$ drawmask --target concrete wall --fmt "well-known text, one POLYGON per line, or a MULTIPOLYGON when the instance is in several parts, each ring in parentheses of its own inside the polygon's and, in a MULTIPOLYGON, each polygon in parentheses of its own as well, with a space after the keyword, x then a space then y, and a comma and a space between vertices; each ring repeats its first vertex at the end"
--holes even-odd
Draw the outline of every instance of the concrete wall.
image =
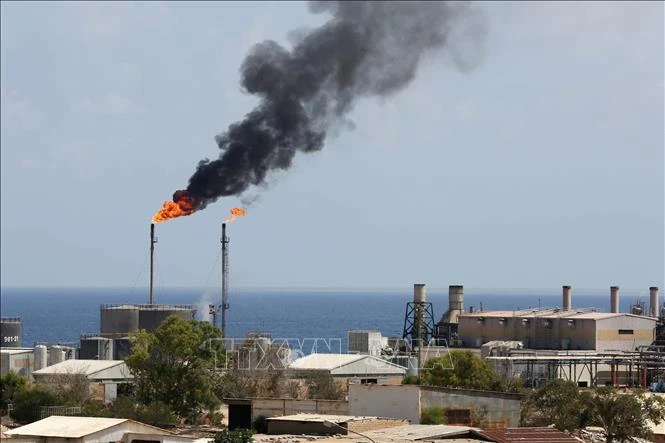
POLYGON ((596 337, 598 350, 619 350, 634 351, 636 347, 643 345, 650 345, 654 339, 654 335, 655 319, 646 317, 632 316, 621 316, 607 319, 598 320, 597 325, 596 337))
POLYGON ((498 393, 486 391, 479 391, 463 389, 431 387, 420 386, 420 403, 421 409, 436 406, 446 409, 469 409, 475 414, 485 413, 486 417, 482 427, 518 427, 520 419, 520 406, 521 396, 518 394, 498 393))
POLYGON ((367 385, 353 384, 349 386, 348 396, 349 414, 359 416, 373 416, 403 419, 408 420, 415 424, 420 423, 420 388, 415 385, 367 385))
POLYGON ((4 375, 12 370, 19 375, 28 377, 32 374, 32 370, 34 366, 34 352, 28 350, 24 352, 3 352, 0 356, 0 375, 4 375))
POLYGON ((539 349, 569 349, 590 350, 595 349, 596 328, 594 319, 575 319, 573 323, 569 323, 567 317, 545 316, 533 315, 507 316, 502 317, 486 316, 481 323, 478 316, 459 316, 459 334, 466 347, 478 347, 483 343, 496 340, 505 341, 521 341, 526 348, 539 349))

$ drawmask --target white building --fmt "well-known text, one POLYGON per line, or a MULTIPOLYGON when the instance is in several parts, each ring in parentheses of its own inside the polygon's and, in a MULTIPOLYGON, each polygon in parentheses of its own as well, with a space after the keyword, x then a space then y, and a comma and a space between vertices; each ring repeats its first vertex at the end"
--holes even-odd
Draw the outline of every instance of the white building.
POLYGON ((24 426, 5 432, 9 439, 23 442, 60 443, 64 441, 71 443, 116 442, 128 443, 149 441, 156 443, 170 443, 193 442, 191 438, 177 436, 168 431, 128 419, 89 417, 74 417, 52 416, 24 426))
POLYGON ((293 361, 288 368, 296 373, 307 376, 316 371, 324 371, 336 379, 345 379, 352 383, 388 383, 392 381, 401 381, 406 372, 405 368, 374 356, 355 354, 311 354, 293 361))
POLYGON ((88 380, 92 397, 97 399, 102 400, 106 403, 112 402, 117 396, 117 390, 118 384, 127 383, 131 382, 133 378, 125 362, 121 360, 67 360, 33 372, 33 376, 37 382, 44 384, 57 384, 67 383, 67 378, 73 375, 83 375, 88 380))

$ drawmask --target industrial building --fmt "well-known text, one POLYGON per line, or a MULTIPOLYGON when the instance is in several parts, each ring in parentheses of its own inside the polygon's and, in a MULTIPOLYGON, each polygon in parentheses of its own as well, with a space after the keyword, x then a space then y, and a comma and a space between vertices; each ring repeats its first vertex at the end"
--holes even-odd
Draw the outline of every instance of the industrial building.
POLYGON ((557 309, 505 311, 490 311, 459 314, 458 338, 468 347, 479 347, 489 341, 522 341, 524 348, 535 349, 617 351, 632 351, 641 346, 650 345, 654 340, 653 332, 658 319, 630 314, 575 311, 566 311, 557 309))

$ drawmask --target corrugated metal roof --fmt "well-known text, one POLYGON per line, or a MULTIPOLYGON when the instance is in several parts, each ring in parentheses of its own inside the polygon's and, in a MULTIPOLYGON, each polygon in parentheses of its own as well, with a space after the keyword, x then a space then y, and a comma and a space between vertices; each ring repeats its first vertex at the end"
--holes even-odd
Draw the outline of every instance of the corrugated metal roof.
POLYGON ((325 421, 329 421, 335 423, 344 423, 365 420, 379 420, 379 418, 375 416, 360 416, 340 415, 318 414, 301 413, 291 415, 270 417, 266 420, 275 421, 288 421, 311 422, 323 423, 325 421))
POLYGON ((325 370, 330 371, 333 375, 386 374, 390 375, 395 374, 399 375, 405 373, 406 369, 400 366, 382 359, 373 356, 361 354, 311 354, 294 361, 288 368, 299 370, 325 370))
POLYGON ((416 441, 424 439, 432 439, 459 436, 470 436, 470 431, 479 429, 464 426, 442 425, 424 425, 415 424, 403 426, 395 427, 363 432, 373 439, 387 442, 392 441, 398 442, 411 441, 416 441))
POLYGON ((125 364, 124 360, 84 360, 70 359, 44 368, 33 372, 34 375, 76 374, 82 374, 89 376, 101 371, 125 364))
POLYGON ((579 443, 581 440, 564 433, 554 428, 541 427, 537 428, 506 428, 488 429, 480 431, 474 431, 480 435, 486 437, 497 443, 579 443))
POLYGON ((57 416, 52 416, 6 432, 5 435, 28 436, 54 437, 67 438, 80 438, 101 431, 128 421, 128 419, 89 417, 57 416))
POLYGON ((368 356, 365 355, 357 354, 311 354, 300 358, 291 363, 290 368, 295 369, 322 370, 331 370, 336 368, 362 359, 368 356))
POLYGON ((51 416, 46 418, 6 432, 5 434, 9 436, 49 437, 74 439, 83 437, 123 424, 127 424, 132 430, 127 431, 131 433, 137 434, 137 428, 145 431, 151 434, 166 435, 172 435, 172 432, 143 423, 137 422, 131 419, 71 416, 51 416))

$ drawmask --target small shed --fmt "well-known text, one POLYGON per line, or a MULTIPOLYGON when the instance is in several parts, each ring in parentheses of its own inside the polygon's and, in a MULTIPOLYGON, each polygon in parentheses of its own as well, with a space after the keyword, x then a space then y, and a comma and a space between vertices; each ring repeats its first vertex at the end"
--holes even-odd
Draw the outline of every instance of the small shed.
POLYGON ((170 442, 183 441, 182 438, 167 439, 162 437, 167 436, 177 437, 168 431, 128 419, 91 417, 76 417, 52 416, 4 433, 12 439, 17 438, 22 440, 29 439, 43 443, 52 443, 66 441, 74 443, 101 442, 117 442, 124 441, 128 443, 135 441, 147 441, 170 442), (134 439, 125 439, 132 434, 139 437, 134 439))
POLYGON ((127 383, 131 382, 133 378, 128 367, 123 360, 67 360, 33 372, 33 376, 37 382, 44 384, 58 385, 63 384, 67 384, 69 379, 74 376, 84 376, 87 380, 89 384, 90 393, 94 399, 103 400, 105 404, 113 401, 117 396, 117 389, 119 384, 127 383))

